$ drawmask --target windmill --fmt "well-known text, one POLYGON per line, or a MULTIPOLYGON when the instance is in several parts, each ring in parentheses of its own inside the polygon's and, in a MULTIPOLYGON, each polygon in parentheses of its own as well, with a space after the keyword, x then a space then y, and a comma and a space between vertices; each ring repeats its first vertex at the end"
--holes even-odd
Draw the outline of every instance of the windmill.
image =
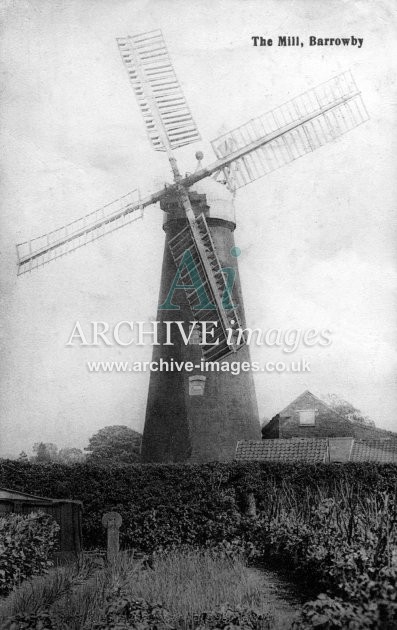
POLYGON ((153 347, 153 362, 158 366, 162 362, 164 370, 151 371, 142 452, 144 461, 205 461, 232 457, 238 440, 261 438, 252 372, 247 371, 233 372, 219 370, 220 363, 246 362, 250 359, 244 331, 246 326, 233 232, 235 228, 233 197, 236 190, 339 137, 365 121, 368 117, 359 91, 350 72, 345 72, 212 141, 216 159, 210 166, 202 166, 202 153, 196 152, 198 163, 194 173, 182 176, 173 151, 200 140, 200 136, 174 71, 161 31, 156 30, 130 37, 117 38, 117 44, 144 120, 149 140, 155 150, 165 152, 172 170, 173 182, 142 199, 136 190, 57 230, 17 245, 20 274, 33 270, 126 225, 141 216, 144 208, 159 203, 165 217, 164 228, 166 235, 157 319, 160 323, 158 344, 153 347), (171 370, 170 364, 182 361, 192 363, 192 372, 171 370), (189 341, 184 343, 180 326, 190 334, 189 341), (204 371, 204 362, 213 368, 204 371))

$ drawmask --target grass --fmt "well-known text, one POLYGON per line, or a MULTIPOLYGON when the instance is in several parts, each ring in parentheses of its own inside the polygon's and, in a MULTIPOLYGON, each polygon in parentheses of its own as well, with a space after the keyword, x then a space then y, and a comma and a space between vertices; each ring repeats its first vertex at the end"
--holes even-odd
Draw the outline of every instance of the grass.
POLYGON ((18 613, 35 613, 42 609, 48 608, 67 591, 71 588, 73 578, 77 572, 77 567, 68 566, 55 569, 51 569, 48 573, 42 576, 33 578, 22 583, 16 590, 11 592, 9 596, 0 600, 0 628, 7 618, 18 613))
POLYGON ((142 573, 139 580, 131 580, 127 575, 125 586, 132 596, 156 602, 164 602, 169 611, 177 616, 191 615, 215 608, 227 602, 232 608, 238 605, 251 605, 262 608, 261 595, 257 583, 251 577, 245 564, 239 559, 232 560, 228 558, 213 558, 209 552, 198 553, 187 552, 183 554, 175 553, 155 559, 152 569, 142 573))
POLYGON ((208 551, 176 551, 163 556, 155 556, 150 567, 130 555, 121 554, 115 565, 98 569, 86 562, 52 570, 45 576, 26 582, 0 604, 0 628, 13 615, 20 612, 34 613, 43 608, 50 609, 60 630, 89 630, 96 621, 100 621, 107 594, 113 589, 119 588, 133 599, 141 598, 153 604, 160 603, 169 611, 178 628, 193 628, 193 617, 207 611, 213 611, 223 605, 230 609, 240 606, 248 607, 265 616, 263 628, 281 629, 288 627, 286 620, 276 623, 272 617, 271 610, 261 590, 261 582, 257 574, 251 572, 242 559, 215 556, 208 551))

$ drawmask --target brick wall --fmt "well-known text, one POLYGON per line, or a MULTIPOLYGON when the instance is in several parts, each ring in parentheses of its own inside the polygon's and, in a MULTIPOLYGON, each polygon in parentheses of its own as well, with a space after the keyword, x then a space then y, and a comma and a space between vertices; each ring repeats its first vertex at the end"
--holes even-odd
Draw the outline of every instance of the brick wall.
POLYGON ((305 438, 316 437, 320 438, 335 437, 352 437, 365 440, 374 439, 391 439, 397 442, 397 434, 380 429, 351 422, 336 413, 328 406, 310 392, 306 391, 278 414, 262 430, 262 439, 289 438, 305 438), (309 426, 300 424, 300 411, 310 411, 314 409, 315 423, 309 426))

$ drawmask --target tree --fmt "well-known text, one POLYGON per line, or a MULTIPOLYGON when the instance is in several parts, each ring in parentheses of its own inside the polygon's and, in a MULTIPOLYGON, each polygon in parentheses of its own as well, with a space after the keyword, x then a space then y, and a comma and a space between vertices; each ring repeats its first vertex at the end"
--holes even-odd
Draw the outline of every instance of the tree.
POLYGON ((18 461, 24 462, 28 462, 29 460, 27 455, 25 451, 22 450, 19 455, 18 457, 18 461))
POLYGON ((58 461, 68 464, 72 464, 84 460, 84 454, 81 449, 74 447, 65 447, 59 451, 58 456, 58 461))
POLYGON ((34 444, 32 449, 35 454, 34 461, 39 462, 47 462, 57 460, 58 448, 55 444, 51 443, 45 443, 41 442, 34 444))
POLYGON ((105 427, 93 435, 89 440, 89 445, 84 450, 88 451, 90 461, 115 461, 125 463, 131 463, 139 461, 140 455, 141 434, 124 425, 115 425, 105 427))
POLYGON ((324 398, 328 405, 341 416, 348 420, 359 424, 368 426, 375 427, 375 422, 367 416, 364 416, 359 409, 355 408, 352 404, 347 401, 340 398, 335 394, 327 394, 324 398))

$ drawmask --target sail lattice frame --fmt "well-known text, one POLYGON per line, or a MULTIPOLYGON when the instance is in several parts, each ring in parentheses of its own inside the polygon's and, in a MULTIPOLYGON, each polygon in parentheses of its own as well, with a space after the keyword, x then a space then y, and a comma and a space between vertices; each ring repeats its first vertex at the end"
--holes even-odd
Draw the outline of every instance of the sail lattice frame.
POLYGON ((120 198, 58 229, 17 245, 18 265, 18 275, 31 271, 79 248, 142 217, 143 209, 139 199, 139 190, 134 190, 120 198))
POLYGON ((173 67, 161 30, 156 30, 130 37, 117 38, 118 47, 141 111, 150 141, 156 151, 166 151, 158 125, 162 125, 171 149, 177 148, 200 140, 200 135, 196 126, 173 67), (154 115, 154 108, 158 116, 154 115))
POLYGON ((251 120, 245 124, 216 138, 211 143, 218 158, 226 158, 247 147, 249 151, 244 155, 232 161, 225 171, 226 178, 233 183, 233 188, 238 189, 306 154, 311 152, 332 141, 366 121, 369 117, 363 101, 350 71, 347 71, 289 101, 257 118, 251 120), (255 149, 256 143, 261 144, 255 149))

